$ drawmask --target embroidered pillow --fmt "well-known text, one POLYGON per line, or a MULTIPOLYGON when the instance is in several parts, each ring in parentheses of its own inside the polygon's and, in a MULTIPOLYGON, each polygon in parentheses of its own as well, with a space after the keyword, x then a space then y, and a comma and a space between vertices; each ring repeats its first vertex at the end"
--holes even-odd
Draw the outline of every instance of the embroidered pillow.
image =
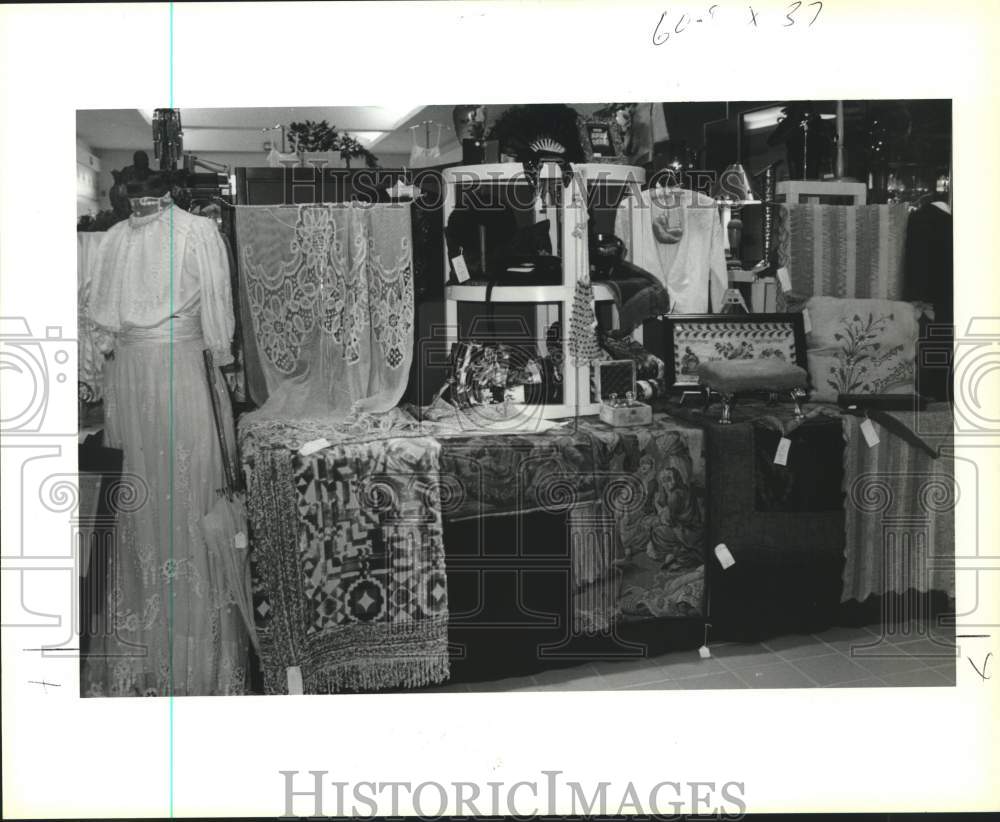
POLYGON ((896 301, 813 297, 806 304, 812 329, 806 338, 812 401, 834 402, 841 393, 867 394, 910 393, 915 389, 915 352, 919 331, 919 310, 911 303, 896 301))

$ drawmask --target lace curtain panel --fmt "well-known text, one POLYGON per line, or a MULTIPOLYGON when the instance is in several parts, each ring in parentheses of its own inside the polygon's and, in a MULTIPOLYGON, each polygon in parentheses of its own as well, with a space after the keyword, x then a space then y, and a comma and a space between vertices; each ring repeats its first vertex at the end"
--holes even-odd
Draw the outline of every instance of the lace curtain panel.
POLYGON ((343 420, 353 412, 379 413, 395 408, 405 390, 411 365, 413 342, 413 282, 410 208, 394 204, 375 205, 354 203, 267 207, 244 206, 236 209, 237 252, 252 332, 258 361, 247 369, 259 369, 267 388, 267 399, 254 414, 258 418, 343 420))

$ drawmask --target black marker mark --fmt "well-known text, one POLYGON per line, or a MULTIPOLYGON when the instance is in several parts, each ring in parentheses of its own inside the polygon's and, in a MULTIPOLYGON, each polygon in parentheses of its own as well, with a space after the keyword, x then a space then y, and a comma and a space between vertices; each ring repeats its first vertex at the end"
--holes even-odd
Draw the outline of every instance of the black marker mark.
POLYGON ((28 683, 31 684, 37 684, 43 686, 44 693, 47 693, 47 686, 57 687, 61 687, 61 683, 55 683, 44 681, 37 681, 29 680, 28 683))
POLYGON ((750 21, 752 25, 757 26, 757 16, 755 12, 752 7, 749 7, 750 12, 751 16, 751 21, 750 21))
POLYGON ((823 3, 819 0, 815 0, 815 2, 809 3, 809 6, 819 6, 814 16, 808 25, 811 26, 815 22, 823 8, 823 3))
POLYGON ((687 26, 685 24, 684 28, 680 28, 680 27, 687 15, 682 13, 681 17, 678 22, 675 26, 674 32, 678 34, 685 30, 687 26))

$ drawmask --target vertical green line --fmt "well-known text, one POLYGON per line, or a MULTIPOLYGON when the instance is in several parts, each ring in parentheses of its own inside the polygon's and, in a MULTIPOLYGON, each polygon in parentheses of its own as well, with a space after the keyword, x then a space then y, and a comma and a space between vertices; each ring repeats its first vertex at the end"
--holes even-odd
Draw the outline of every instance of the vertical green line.
MULTIPOLYGON (((169 485, 170 491, 168 553, 173 568, 174 548, 174 396, 174 238, 173 203, 171 203, 169 216, 170 310, 170 336, 168 414, 169 466, 169 485)), ((174 579, 172 574, 168 579, 168 592, 169 718, 169 817, 174 818, 174 673, 173 669, 174 579)), ((169 7, 169 108, 174 108, 173 68, 174 46, 174 4, 171 0, 169 7)))

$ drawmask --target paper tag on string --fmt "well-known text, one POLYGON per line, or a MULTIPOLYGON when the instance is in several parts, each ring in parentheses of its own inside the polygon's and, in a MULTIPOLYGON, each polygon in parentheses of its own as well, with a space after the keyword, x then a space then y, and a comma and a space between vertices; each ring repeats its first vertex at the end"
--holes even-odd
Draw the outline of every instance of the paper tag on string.
POLYGON ((802 312, 803 321, 804 333, 807 334, 811 333, 812 327, 808 309, 803 309, 802 312))
POLYGON ((525 394, 523 385, 517 385, 507 388, 505 391, 505 399, 516 404, 525 404, 525 394))
POLYGON ((724 543, 721 543, 715 547, 714 552, 723 569, 727 569, 735 564, 735 560, 729 549, 724 543))
POLYGON ((787 460, 789 451, 791 444, 791 440, 786 437, 782 437, 779 441, 777 449, 774 458, 774 463, 783 466, 787 465, 787 460))
POLYGON ((880 441, 877 433, 871 419, 866 418, 861 424, 860 429, 869 447, 870 448, 876 446, 880 441))
POLYGON ((307 456, 330 446, 331 444, 326 438, 321 438, 304 443, 299 450, 300 455, 307 456))
POLYGON ((776 273, 777 278, 781 287, 784 292, 790 292, 792 288, 789 273, 787 267, 780 267, 776 273))
POLYGON ((698 648, 698 653, 701 659, 707 659, 711 657, 711 652, 707 645, 704 645, 698 648))
POLYGON ((287 689, 289 695, 303 695, 304 690, 301 669, 299 666, 290 666, 286 668, 287 678, 287 689))
POLYGON ((470 279, 470 274, 464 259, 464 255, 460 253, 460 254, 452 258, 452 264, 459 283, 464 283, 470 279))
POLYGON ((246 533, 242 531, 235 533, 234 540, 234 546, 238 549, 246 549, 248 546, 248 541, 246 533))

